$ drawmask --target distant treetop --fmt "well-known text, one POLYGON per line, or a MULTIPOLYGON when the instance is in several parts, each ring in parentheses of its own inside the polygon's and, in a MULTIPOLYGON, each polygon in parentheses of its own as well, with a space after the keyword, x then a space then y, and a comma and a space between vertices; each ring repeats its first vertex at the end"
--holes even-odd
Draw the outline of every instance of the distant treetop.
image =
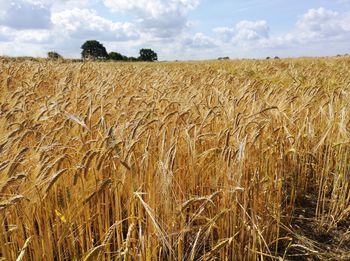
POLYGON ((156 53, 151 49, 141 49, 139 53, 140 54, 139 59, 141 61, 149 61, 151 62, 156 61, 158 60, 157 53, 156 53))
POLYGON ((95 40, 87 40, 81 47, 82 50, 81 55, 82 59, 90 59, 95 60, 97 59, 102 60, 125 61, 157 61, 158 59, 157 53, 155 52, 151 49, 141 49, 139 52, 140 56, 138 58, 134 57, 128 57, 118 52, 114 52, 114 51, 107 53, 107 51, 105 47, 99 42, 95 40))
POLYGON ((127 57, 117 52, 110 52, 108 55, 110 60, 120 61, 128 59, 127 58, 127 57))
POLYGON ((81 47, 82 50, 83 48, 81 55, 83 59, 106 59, 108 58, 108 54, 105 47, 99 42, 95 40, 87 40, 81 47))
POLYGON ((51 59, 58 59, 63 58, 60 54, 54 51, 51 51, 47 53, 48 58, 51 59))

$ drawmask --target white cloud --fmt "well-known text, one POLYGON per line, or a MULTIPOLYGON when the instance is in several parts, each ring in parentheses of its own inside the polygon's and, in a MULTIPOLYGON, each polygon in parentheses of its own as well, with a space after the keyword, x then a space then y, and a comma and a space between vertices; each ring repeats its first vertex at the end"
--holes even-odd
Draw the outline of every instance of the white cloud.
POLYGON ((50 30, 38 29, 34 29, 18 30, 11 28, 3 26, 0 26, 0 41, 5 42, 25 43, 42 44, 51 42, 52 33, 50 30))
POLYGON ((224 26, 213 29, 215 35, 205 32, 201 33, 193 30, 203 26, 202 21, 189 21, 189 13, 199 5, 201 0, 57 0, 0 0, 0 53, 14 55, 37 55, 46 56, 47 51, 54 50, 67 57, 79 57, 80 47, 85 40, 94 39, 102 42, 108 51, 117 51, 129 56, 137 56, 140 48, 151 48, 157 52, 160 59, 191 59, 216 58, 220 56, 241 57, 252 57, 324 54, 333 52, 340 53, 348 52, 348 44, 350 40, 350 12, 337 12, 323 8, 309 9, 296 20, 294 28, 290 31, 278 34, 273 34, 273 25, 269 26, 266 20, 251 21, 243 20, 231 26, 224 26), (93 10, 97 5, 101 5, 99 11, 93 10), (123 19, 127 19, 126 22, 120 20, 120 13, 123 19), (116 16, 109 18, 114 14, 107 11, 113 11, 116 16))
POLYGON ((0 42, 6 42, 10 40, 10 29, 6 27, 2 26, 0 26, 0 42))
POLYGON ((131 23, 127 23, 113 22, 97 15, 95 11, 91 10, 74 8, 75 9, 67 10, 63 11, 52 14, 52 22, 55 26, 56 30, 73 38, 80 39, 88 39, 92 37, 103 41, 124 41, 136 39, 139 37, 139 34, 135 27, 131 23))
MULTIPOLYGON (((317 9, 310 9, 303 15, 300 18, 296 23, 296 26, 294 30, 278 38, 283 40, 284 38, 285 44, 294 44, 321 43, 325 44, 330 41, 339 41, 350 40, 350 13, 344 13, 340 14, 336 12, 321 7, 317 9)), ((272 41, 277 40, 276 36, 272 41)))
MULTIPOLYGON (((91 6, 100 2, 102 0, 21 0, 32 4, 41 5, 51 9, 54 12, 61 11, 69 9, 78 8, 86 8, 91 6)), ((0 0, 1 1, 6 1, 4 0, 0 0)))
POLYGON ((22 31, 13 33, 13 37, 15 42, 30 43, 38 43, 36 44, 50 43, 53 36, 52 32, 48 30, 24 30, 22 31))
POLYGON ((246 51, 248 50, 252 52, 258 49, 260 53, 275 52, 281 52, 291 50, 300 50, 300 54, 304 50, 309 52, 313 50, 322 53, 322 49, 334 49, 339 45, 339 49, 343 50, 343 43, 350 40, 350 13, 339 13, 321 7, 317 9, 310 9, 297 20, 294 29, 289 32, 278 34, 271 34, 269 26, 265 20, 257 21, 242 21, 238 23, 233 27, 222 27, 214 28, 213 32, 217 33, 222 42, 221 47, 225 43, 234 44, 235 48, 229 47, 232 51, 238 47, 246 51))
POLYGON ((236 26, 236 29, 235 40, 239 42, 242 41, 253 41, 261 39, 268 38, 269 36, 269 27, 266 21, 263 20, 259 21, 245 21, 247 20, 239 22, 236 26))
POLYGON ((207 36, 206 36, 202 33, 196 33, 195 35, 190 37, 191 36, 186 37, 182 42, 183 46, 193 48, 207 49, 217 47, 217 46, 213 39, 207 36))
POLYGON ((269 38, 269 26, 265 20, 256 21, 252 21, 244 20, 236 24, 234 28, 226 27, 222 27, 214 28, 213 31, 219 34, 221 38, 224 42, 228 42, 232 41, 237 43, 253 41, 257 41, 261 39, 265 39, 269 38))
POLYGON ((33 57, 41 56, 45 56, 46 54, 46 50, 45 52, 46 47, 44 45, 40 45, 32 43, 10 42, 2 42, 4 43, 0 43, 0 54, 1 56, 5 55, 18 56, 35 56, 33 57))
MULTIPOLYGON (((140 38, 140 34, 136 27, 130 23, 115 22, 97 15, 95 10, 73 8, 62 11, 53 12, 50 18, 51 28, 45 29, 13 28, 6 24, 0 27, 0 48, 3 55, 6 50, 12 55, 35 55, 46 56, 47 51, 54 50, 68 56, 79 56, 81 44, 86 40, 95 39, 104 43, 109 41, 112 42, 126 42, 140 38), (11 44, 14 46, 21 46, 23 49, 15 48, 11 49, 11 44), (38 48, 32 48, 35 44, 38 48)), ((36 5, 41 5, 41 3, 33 3, 36 5)))
POLYGON ((221 40, 223 40, 225 42, 230 42, 235 34, 235 30, 234 28, 224 27, 218 27, 213 29, 214 32, 220 35, 221 40))
POLYGON ((32 3, 22 0, 14 2, 8 2, 3 0, 0 2, 2 9, 0 20, 0 24, 4 26, 10 27, 16 29, 46 29, 50 28, 51 24, 51 20, 50 19, 51 13, 50 9, 43 5, 36 3, 32 3))
POLYGON ((183 31, 187 24, 187 16, 189 11, 193 9, 199 4, 199 0, 170 0, 172 1, 164 0, 104 0, 104 4, 114 12, 128 12, 135 16, 139 24, 143 29, 144 32, 149 33, 160 38, 167 38, 175 36, 183 31))
POLYGON ((22 47, 24 49, 15 49, 10 54, 23 55, 38 55, 45 56, 47 51, 54 50, 59 52, 65 56, 78 56, 80 52, 80 46, 85 40, 94 39, 100 41, 107 47, 108 51, 116 50, 124 54, 137 56, 138 49, 143 47, 154 48, 160 55, 164 54, 176 58, 174 54, 175 47, 181 55, 185 47, 193 53, 197 50, 200 55, 202 50, 212 49, 217 46, 213 39, 201 33, 188 34, 191 23, 188 19, 188 13, 198 6, 200 0, 128 0, 62 0, 58 1, 50 0, 21 0, 12 5, 6 0, 0 0, 0 6, 6 6, 6 10, 2 12, 9 18, 12 9, 14 19, 18 14, 26 6, 26 15, 31 19, 28 23, 13 19, 18 24, 11 24, 8 18, 2 27, 0 22, 0 50, 10 50, 10 44, 5 44, 5 41, 22 47), (127 22, 116 22, 97 14, 96 10, 90 9, 98 2, 103 3, 110 11, 126 13, 133 18, 127 22), (42 48, 32 48, 35 44, 42 48), (39 15, 38 11, 41 11, 43 15, 39 15))
POLYGON ((310 9, 307 13, 302 16, 302 18, 297 21, 297 27, 300 31, 305 32, 311 32, 318 33, 326 37, 338 34, 343 31, 341 19, 340 21, 339 17, 339 13, 320 7, 322 8, 316 9, 310 9))
POLYGON ((0 49, 1 47, 1 43, 6 42, 10 41, 9 40, 8 36, 2 32, 0 30, 0 49))

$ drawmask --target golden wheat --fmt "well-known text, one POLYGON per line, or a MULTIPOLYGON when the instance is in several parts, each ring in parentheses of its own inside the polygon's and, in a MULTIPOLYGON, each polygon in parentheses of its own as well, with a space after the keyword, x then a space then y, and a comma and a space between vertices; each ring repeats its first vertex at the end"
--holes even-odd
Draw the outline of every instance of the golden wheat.
POLYGON ((170 63, 102 63, 94 62, 76 63, 64 61, 18 61, 0 58, 0 259, 15 260, 258 260, 322 259, 345 260, 350 259, 350 91, 349 58, 284 59, 271 61, 237 61, 170 63))

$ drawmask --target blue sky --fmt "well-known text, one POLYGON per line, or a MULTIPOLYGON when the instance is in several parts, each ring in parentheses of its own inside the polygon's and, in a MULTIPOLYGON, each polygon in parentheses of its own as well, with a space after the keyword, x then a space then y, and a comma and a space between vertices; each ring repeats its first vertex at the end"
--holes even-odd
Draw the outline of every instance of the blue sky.
POLYGON ((80 57, 80 47, 85 40, 95 39, 104 44, 108 51, 117 51, 129 56, 137 56, 140 48, 152 48, 157 52, 160 60, 182 60, 215 59, 221 56, 228 56, 232 58, 262 58, 268 56, 293 57, 300 56, 317 56, 350 53, 350 0, 325 0, 293 1, 273 0, 269 1, 255 0, 237 1, 221 0, 98 0, 20 0, 14 1, 0 0, 0 55, 20 56, 18 55, 45 56, 48 51, 56 51, 66 57, 80 57))

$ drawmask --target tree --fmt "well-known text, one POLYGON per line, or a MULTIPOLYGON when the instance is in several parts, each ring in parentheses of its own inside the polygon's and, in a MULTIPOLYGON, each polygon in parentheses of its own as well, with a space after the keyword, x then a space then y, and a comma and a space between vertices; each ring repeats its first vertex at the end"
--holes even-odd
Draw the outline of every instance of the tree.
POLYGON ((108 58, 108 54, 105 47, 99 42, 95 40, 87 40, 81 47, 83 50, 81 54, 83 59, 106 59, 108 58))
POLYGON ((111 52, 107 55, 110 57, 108 58, 112 60, 119 61, 126 60, 126 57, 121 54, 117 52, 111 52))
POLYGON ((51 51, 47 53, 48 58, 51 59, 59 59, 63 57, 58 53, 53 51, 52 51, 51 51))
POLYGON ((141 49, 139 53, 140 53, 139 60, 144 61, 152 61, 150 62, 156 61, 158 60, 157 53, 156 54, 153 50, 149 49, 141 49))
POLYGON ((127 57, 127 60, 133 62, 139 61, 139 59, 135 57, 127 57))

